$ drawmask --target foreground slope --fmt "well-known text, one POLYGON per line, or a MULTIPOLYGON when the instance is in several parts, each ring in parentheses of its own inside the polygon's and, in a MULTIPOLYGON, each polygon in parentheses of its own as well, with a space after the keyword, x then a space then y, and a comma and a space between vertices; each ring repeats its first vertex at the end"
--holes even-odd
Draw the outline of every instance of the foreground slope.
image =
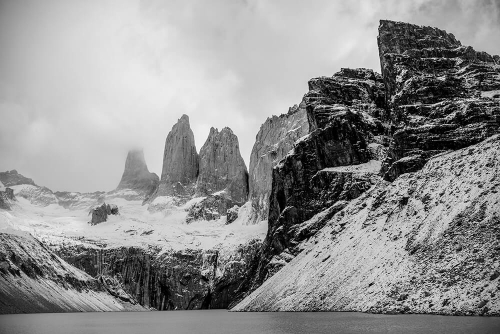
POLYGON ((500 281, 500 175, 500 137, 496 135, 474 146, 434 157, 419 172, 402 175, 392 183, 382 181, 334 216, 320 232, 303 246, 304 250, 293 260, 233 309, 240 311, 349 311, 500 315, 500 281))
POLYGON ((110 292, 109 287, 103 282, 93 278, 70 265, 54 254, 45 246, 26 233, 15 231, 8 233, 0 233, 0 313, 65 312, 88 311, 104 311, 145 310, 138 305, 124 292, 113 289, 114 297, 110 292))

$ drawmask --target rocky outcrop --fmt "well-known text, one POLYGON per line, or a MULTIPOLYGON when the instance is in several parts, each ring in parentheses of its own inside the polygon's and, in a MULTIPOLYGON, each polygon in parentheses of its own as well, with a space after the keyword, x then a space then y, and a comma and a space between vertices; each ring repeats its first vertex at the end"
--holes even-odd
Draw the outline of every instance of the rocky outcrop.
POLYGON ((391 181, 403 173, 419 170, 430 157, 440 153, 465 147, 475 144, 500 131, 500 58, 462 45, 454 36, 436 28, 425 27, 399 22, 381 21, 379 28, 378 45, 383 78, 386 89, 386 100, 389 110, 387 119, 393 124, 393 141, 383 168, 384 178, 391 181))
POLYGON ((299 252, 295 247, 303 240, 309 237, 322 227, 326 220, 321 218, 313 225, 302 226, 301 224, 327 208, 334 207, 330 216, 343 208, 347 202, 359 196, 376 182, 381 163, 374 160, 380 158, 380 147, 387 145, 386 128, 376 117, 384 114, 384 88, 381 76, 368 69, 344 69, 330 78, 324 77, 309 80, 309 91, 304 97, 306 107, 310 133, 295 143, 294 147, 272 171, 272 189, 270 197, 268 233, 264 242, 261 261, 256 278, 256 286, 281 267, 275 265, 277 261, 282 266, 283 262, 272 260, 277 256, 285 257, 289 260, 299 252), (331 168, 349 165, 363 165, 356 170, 331 168))
POLYGON ((89 213, 92 217, 90 222, 88 223, 91 225, 96 225, 107 221, 108 215, 118 215, 119 213, 118 207, 114 204, 109 204, 103 203, 102 205, 92 208, 89 213))
POLYGON ((320 232, 302 245, 303 251, 234 309, 249 311, 354 311, 384 313, 423 313, 465 315, 500 315, 500 296, 498 292, 500 269, 498 258, 500 250, 500 158, 500 136, 497 135, 474 146, 431 158, 419 172, 401 175, 392 183, 381 181, 330 218, 320 232))
POLYGON ((14 191, 10 188, 5 188, 2 191, 0 187, 0 209, 7 210, 11 210, 11 203, 16 200, 15 198, 14 191))
POLYGON ((245 275, 256 265, 261 243, 256 240, 252 240, 233 251, 226 251, 222 249, 201 250, 163 251, 151 248, 147 251, 140 248, 130 247, 103 249, 89 248, 81 246, 72 246, 58 249, 58 254, 70 263, 95 277, 103 275, 118 280, 125 291, 134 297, 141 305, 159 310, 180 310, 226 308, 241 297, 242 292, 247 290, 245 275))
POLYGON ((196 185, 196 196, 206 196, 223 190, 229 198, 238 203, 242 203, 246 202, 248 195, 248 172, 244 161, 240 153, 238 139, 231 129, 227 127, 223 128, 220 132, 216 129, 212 127, 208 137, 199 154, 199 173, 196 185))
POLYGON ((150 173, 145 161, 143 150, 132 150, 128 152, 125 164, 125 168, 117 190, 126 189, 134 190, 147 196, 156 190, 159 182, 159 177, 154 173, 150 173))
POLYGON ((31 185, 35 186, 36 185, 32 179, 25 177, 17 172, 16 170, 10 170, 12 171, 0 172, 0 182, 6 187, 10 187, 24 184, 31 185))
POLYGON ((253 223, 268 219, 269 205, 269 197, 271 192, 272 178, 272 168, 292 149, 295 142, 302 137, 309 133, 309 126, 304 101, 297 105, 289 109, 288 113, 268 118, 261 126, 251 153, 249 171, 249 199, 252 203, 252 215, 250 223, 253 223))
POLYGON ((195 145, 194 136, 189 123, 189 116, 183 115, 173 127, 166 139, 165 146, 161 179, 158 189, 153 197, 160 196, 170 196, 174 195, 181 196, 189 196, 193 194, 195 185, 199 170, 199 160, 195 145))
POLYGON ((145 310, 130 298, 125 302, 126 296, 122 294, 122 298, 116 298, 108 293, 104 285, 84 272, 75 268, 57 256, 41 243, 34 239, 30 235, 0 233, 0 301, 0 313, 34 313, 63 312, 145 310))
POLYGON ((199 202, 190 207, 188 214, 186 218, 186 223, 190 223, 194 221, 204 220, 206 221, 217 220, 221 218, 221 216, 228 216, 228 211, 236 205, 238 208, 241 203, 238 203, 232 200, 230 196, 229 196, 223 192, 218 194, 208 196, 199 202))

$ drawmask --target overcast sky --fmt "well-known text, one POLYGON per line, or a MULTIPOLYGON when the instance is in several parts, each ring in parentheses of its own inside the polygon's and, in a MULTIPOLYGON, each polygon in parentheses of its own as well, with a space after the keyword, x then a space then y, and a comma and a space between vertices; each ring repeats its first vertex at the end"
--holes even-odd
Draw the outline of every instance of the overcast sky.
POLYGON ((115 189, 120 179, 129 148, 142 147, 150 170, 160 175, 165 138, 177 119, 184 113, 189 115, 198 151, 204 143, 211 127, 229 126, 239 138, 241 153, 248 166, 250 153, 260 126, 269 116, 284 113, 307 93, 307 81, 314 76, 330 76, 342 67, 367 67, 380 71, 376 38, 379 19, 388 19, 439 27, 452 33, 464 44, 492 54, 500 54, 500 6, 498 0, 484 1, 330 1, 251 0, 243 1, 162 1, 158 0, 134 1, 8 1, 0 0, 0 171, 15 169, 52 190, 90 191, 115 189))

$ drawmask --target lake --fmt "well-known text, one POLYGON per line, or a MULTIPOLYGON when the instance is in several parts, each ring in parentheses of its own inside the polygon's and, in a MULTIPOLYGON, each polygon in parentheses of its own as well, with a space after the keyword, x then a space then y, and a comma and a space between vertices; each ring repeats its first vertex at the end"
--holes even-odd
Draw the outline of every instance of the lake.
POLYGON ((132 312, 86 313, 32 314, 0 315, 0 334, 56 334, 60 333, 91 334, 105 334, 188 333, 220 334, 271 333, 275 334, 290 333, 407 333, 500 333, 500 317, 464 317, 425 315, 379 315, 349 312, 327 312, 307 313, 303 312, 291 313, 284 312, 276 313, 234 313, 223 310, 209 310, 205 311, 132 312))

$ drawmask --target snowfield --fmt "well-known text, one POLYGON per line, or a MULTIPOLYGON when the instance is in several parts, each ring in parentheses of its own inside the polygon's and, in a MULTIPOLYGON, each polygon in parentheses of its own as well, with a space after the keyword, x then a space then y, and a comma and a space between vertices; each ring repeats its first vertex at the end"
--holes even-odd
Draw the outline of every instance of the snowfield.
MULTIPOLYGON (((150 212, 147 205, 142 206, 142 200, 127 200, 123 198, 115 197, 104 200, 108 204, 116 204, 119 209, 119 215, 109 215, 107 221, 94 226, 87 224, 90 220, 89 207, 70 210, 55 203, 52 197, 30 185, 13 186, 17 200, 13 206, 12 211, 0 211, 0 232, 13 233, 20 231, 29 233, 52 247, 59 245, 78 243, 92 244, 105 247, 136 246, 146 249, 151 246, 160 247, 166 250, 230 248, 236 247, 252 239, 263 239, 267 230, 267 221, 254 225, 247 225, 248 211, 245 205, 240 210, 240 215, 236 221, 229 225, 225 225, 226 219, 225 215, 216 221, 198 221, 187 225, 185 221, 189 207, 204 198, 196 198, 183 205, 178 207, 168 198, 157 198, 151 205, 162 204, 163 210, 150 212), (50 198, 50 205, 45 201, 46 197, 50 198), (29 194, 28 199, 20 196, 29 194), (165 208, 165 203, 171 203, 165 208)), ((78 197, 78 200, 87 203, 92 202, 78 197)))

